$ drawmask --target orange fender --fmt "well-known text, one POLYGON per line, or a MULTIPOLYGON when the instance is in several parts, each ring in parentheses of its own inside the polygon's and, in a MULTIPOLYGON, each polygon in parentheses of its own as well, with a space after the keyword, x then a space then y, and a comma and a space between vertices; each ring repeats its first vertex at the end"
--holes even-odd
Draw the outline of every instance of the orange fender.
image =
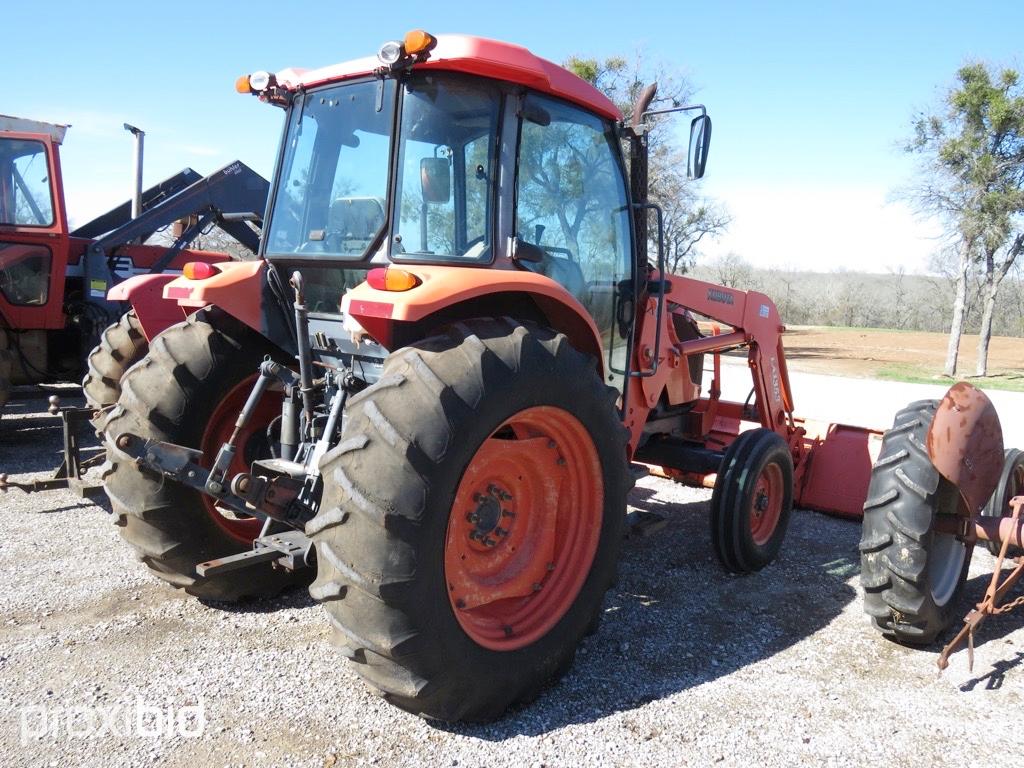
POLYGON ((926 440, 929 456, 939 473, 957 487, 967 504, 971 515, 975 515, 985 506, 996 487, 1002 470, 1004 454, 1001 426, 994 406, 982 391, 965 382, 959 382, 949 389, 943 398, 930 426, 926 440))
POLYGON ((163 291, 163 298, 177 302, 181 307, 197 309, 210 305, 215 306, 260 332, 264 331, 265 322, 263 317, 262 290, 265 283, 265 262, 261 260, 214 264, 217 274, 201 280, 192 280, 182 276, 167 283, 163 291))
POLYGON ((182 321, 188 314, 175 301, 164 299, 164 287, 175 279, 175 275, 163 274, 146 274, 132 277, 120 282, 108 291, 107 300, 130 303, 135 311, 146 338, 151 341, 154 337, 171 326, 182 321))
POLYGON ((551 328, 565 334, 577 349, 594 357, 603 372, 602 346, 596 325, 581 303, 561 285, 547 277, 527 271, 471 268, 455 266, 396 265, 392 269, 399 268, 416 276, 421 283, 408 291, 387 291, 374 289, 364 282, 347 292, 342 301, 342 311, 356 320, 372 337, 386 348, 391 348, 396 322, 417 323, 438 314, 439 322, 459 305, 479 299, 486 301, 490 316, 503 314, 502 305, 509 297, 529 297, 544 316, 551 328))

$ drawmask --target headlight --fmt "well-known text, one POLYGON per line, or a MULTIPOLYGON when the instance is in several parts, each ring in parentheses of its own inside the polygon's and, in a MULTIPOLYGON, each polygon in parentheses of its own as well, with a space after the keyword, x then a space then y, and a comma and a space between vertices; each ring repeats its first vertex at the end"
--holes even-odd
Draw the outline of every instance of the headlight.
POLYGON ((387 66, 391 66, 400 60, 403 54, 402 42, 398 41, 388 41, 381 46, 377 55, 381 63, 387 66))
POLYGON ((251 89, 258 92, 267 89, 272 83, 273 75, 265 71, 253 72, 249 77, 249 84, 251 89))

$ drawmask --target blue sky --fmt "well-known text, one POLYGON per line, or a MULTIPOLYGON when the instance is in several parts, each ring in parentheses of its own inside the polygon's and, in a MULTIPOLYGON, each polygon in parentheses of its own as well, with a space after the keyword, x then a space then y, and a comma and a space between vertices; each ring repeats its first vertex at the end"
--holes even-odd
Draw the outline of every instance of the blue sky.
POLYGON ((729 235, 705 248, 708 256, 734 249, 754 264, 822 269, 922 270, 938 242, 934 225, 916 220, 892 192, 909 179, 914 165, 899 149, 915 111, 935 105, 961 63, 977 57, 997 64, 1019 65, 1019 31, 1024 25, 1024 4, 1009 2, 852 2, 846 3, 648 2, 629 12, 621 2, 556 3, 522 0, 512 5, 444 2, 220 3, 182 0, 174 4, 50 2, 45 16, 31 3, 5 7, 5 51, 15 76, 5 90, 0 113, 73 124, 62 153, 70 216, 80 223, 127 197, 130 185, 131 141, 121 124, 127 121, 147 130, 145 181, 151 184, 188 165, 205 174, 237 158, 269 176, 284 113, 233 92, 233 79, 246 71, 325 65, 375 52, 380 43, 419 26, 434 32, 462 32, 513 41, 557 62, 573 54, 597 57, 643 53, 646 60, 676 67, 690 78, 714 119, 714 136, 705 190, 725 203, 734 217, 729 235))

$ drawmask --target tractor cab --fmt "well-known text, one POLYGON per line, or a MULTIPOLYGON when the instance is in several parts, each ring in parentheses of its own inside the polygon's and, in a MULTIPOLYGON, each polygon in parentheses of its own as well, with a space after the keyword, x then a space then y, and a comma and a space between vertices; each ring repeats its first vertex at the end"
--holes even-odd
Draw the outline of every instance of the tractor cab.
MULTIPOLYGON (((647 268, 646 241, 639 248, 629 181, 621 147, 627 130, 615 105, 592 85, 518 47, 486 39, 418 34, 415 40, 385 44, 376 62, 362 60, 321 70, 254 74, 240 79, 238 88, 287 109, 286 127, 270 202, 263 256, 286 273, 302 272, 306 302, 313 315, 340 314, 344 297, 378 267, 409 275, 413 286, 427 279, 422 267, 473 267, 459 276, 467 316, 479 315, 482 298, 491 292, 489 312, 517 310, 547 321, 554 294, 568 302, 581 317, 579 325, 593 325, 609 373, 621 386, 636 297, 635 270, 647 268), (479 267, 543 277, 547 300, 495 289, 494 278, 483 279, 479 267)), ((391 348, 394 340, 370 334, 391 348)))
POLYGON ((33 323, 36 327, 48 327, 59 322, 49 310, 54 309, 51 294, 58 297, 55 313, 59 315, 60 286, 57 279, 67 256, 68 239, 61 194, 58 149, 67 127, 0 115, 0 316, 12 327, 33 323))

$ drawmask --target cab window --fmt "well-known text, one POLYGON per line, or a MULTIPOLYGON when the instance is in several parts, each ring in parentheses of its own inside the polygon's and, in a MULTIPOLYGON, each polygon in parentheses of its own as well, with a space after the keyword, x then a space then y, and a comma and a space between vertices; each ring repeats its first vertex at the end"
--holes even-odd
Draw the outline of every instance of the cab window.
POLYGON ((32 140, 0 139, 0 224, 48 227, 54 223, 53 205, 46 148, 42 142, 32 140))
POLYGON ((617 301, 631 275, 631 230, 626 187, 612 124, 592 114, 559 101, 531 94, 525 101, 522 111, 516 195, 516 237, 541 248, 545 259, 534 268, 559 283, 583 304, 597 325, 612 367, 622 370, 625 362, 625 339, 630 329, 615 322, 617 301))

